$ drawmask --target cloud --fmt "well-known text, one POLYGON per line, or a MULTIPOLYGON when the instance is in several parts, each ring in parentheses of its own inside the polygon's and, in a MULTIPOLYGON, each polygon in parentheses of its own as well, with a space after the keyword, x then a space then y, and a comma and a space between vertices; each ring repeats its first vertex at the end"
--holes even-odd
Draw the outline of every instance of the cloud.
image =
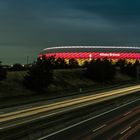
MULTIPOLYGON (((0 46, 6 47, 10 50, 10 45, 12 50, 13 46, 17 49, 23 50, 25 56, 25 52, 32 55, 33 52, 30 50, 34 50, 34 54, 38 53, 35 51, 38 51, 45 47, 63 45, 134 45, 140 46, 139 35, 140 37, 140 30, 139 26, 140 22, 140 0, 76 0, 0 0, 0 20, 1 18, 0 27, 0 46)), ((11 57, 18 60, 19 56, 12 51, 11 57)), ((3 55, 1 50, 0 51, 0 56, 3 55)), ((5 49, 2 47, 0 49, 5 49)))

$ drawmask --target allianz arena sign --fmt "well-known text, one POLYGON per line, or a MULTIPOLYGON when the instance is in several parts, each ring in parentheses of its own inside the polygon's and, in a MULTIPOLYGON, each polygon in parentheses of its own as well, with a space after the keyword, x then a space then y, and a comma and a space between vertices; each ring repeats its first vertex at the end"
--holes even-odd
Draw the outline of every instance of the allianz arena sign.
POLYGON ((121 54, 119 53, 100 53, 100 56, 105 57, 109 57, 113 56, 116 57, 120 57, 121 54))

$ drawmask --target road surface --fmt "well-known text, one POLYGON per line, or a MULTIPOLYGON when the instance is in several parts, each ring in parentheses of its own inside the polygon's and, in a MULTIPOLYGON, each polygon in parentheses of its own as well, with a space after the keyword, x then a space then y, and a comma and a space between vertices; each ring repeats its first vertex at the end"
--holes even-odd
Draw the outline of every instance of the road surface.
POLYGON ((121 106, 111 111, 107 111, 101 114, 88 119, 78 123, 67 127, 66 128, 42 137, 38 138, 38 140, 59 140, 61 139, 74 140, 118 140, 122 138, 130 139, 130 136, 132 139, 132 134, 135 139, 139 140, 140 136, 138 132, 140 127, 139 128, 140 122, 140 100, 135 102, 134 102, 125 106, 121 106))
MULTIPOLYGON (((61 120, 69 121, 67 119, 73 119, 75 118, 71 118, 75 116, 77 117, 81 117, 81 112, 85 112, 84 107, 87 107, 87 111, 89 111, 89 106, 98 104, 102 104, 106 101, 109 102, 109 101, 118 99, 118 97, 122 97, 122 98, 129 95, 133 95, 137 93, 140 89, 140 85, 135 86, 127 87, 119 89, 92 95, 85 96, 58 102, 45 105, 41 105, 36 107, 30 107, 30 108, 12 112, 4 113, 0 115, 0 132, 3 136, 3 133, 7 135, 8 137, 8 134, 13 132, 13 136, 18 127, 18 130, 22 131, 22 134, 28 127, 29 131, 28 133, 33 129, 32 126, 35 126, 35 128, 40 130, 40 127, 45 126, 43 127, 48 127, 44 125, 47 124, 48 124, 47 119, 49 120, 54 117, 63 114, 62 118, 59 118, 61 123, 61 120), (73 112, 72 117, 70 118, 69 117, 69 113, 73 112), (10 131, 6 133, 5 133, 6 131, 10 131), (77 111, 80 110, 79 112, 77 111)), ((94 124, 94 128, 92 125, 92 129, 97 129, 101 128, 106 124, 102 124, 101 117, 104 123, 104 121, 109 121, 108 118, 113 118, 113 116, 117 116, 118 114, 125 113, 124 111, 128 111, 137 105, 140 99, 136 99, 138 100, 132 101, 124 105, 110 109, 110 108, 103 107, 105 111, 94 116, 87 120, 96 120, 94 124), (101 120, 97 124, 98 119, 101 120)), ((78 138, 80 135, 80 140, 81 138, 81 134, 80 134, 76 133, 77 134, 76 135, 73 135, 72 139, 76 138, 77 140, 77 135, 78 134, 78 138)), ((84 130, 83 134, 82 137, 87 136, 84 130)), ((78 131, 77 129, 71 134, 75 134, 75 133, 74 132, 79 132, 78 131)), ((50 134, 46 136, 53 136, 50 132, 50 134)), ((73 124, 72 127, 77 125, 78 124, 73 124)), ((66 127, 67 128, 71 128, 71 124, 70 126, 66 127)), ((51 120, 55 122, 56 117, 54 120, 51 120)), ((90 129, 86 128, 86 131, 90 129)), ((41 134, 41 138, 44 134, 41 134)), ((60 136, 56 136, 57 139, 60 136)), ((66 137, 69 138, 69 135, 66 137)), ((55 132, 52 134, 56 134, 55 132)), ((65 135, 66 136, 64 132, 63 135, 65 135)), ((81 130, 80 133, 82 132, 81 130)))

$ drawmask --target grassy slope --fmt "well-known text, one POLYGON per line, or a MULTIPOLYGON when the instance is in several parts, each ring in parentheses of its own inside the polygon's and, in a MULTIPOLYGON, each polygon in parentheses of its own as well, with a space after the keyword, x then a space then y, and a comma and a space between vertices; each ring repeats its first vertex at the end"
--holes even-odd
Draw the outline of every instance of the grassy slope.
POLYGON ((26 73, 27 72, 9 72, 6 80, 3 81, 0 85, 0 97, 3 97, 8 96, 6 97, 16 96, 28 94, 31 94, 31 92, 26 89, 22 86, 22 80, 24 76, 26 73))
MULTIPOLYGON (((99 87, 99 84, 96 83, 91 80, 90 80, 83 76, 84 72, 84 70, 82 69, 75 69, 71 70, 67 69, 69 70, 55 70, 54 73, 54 83, 49 87, 49 91, 52 93, 57 92, 64 92, 68 90, 71 91, 78 89, 77 90, 81 87, 83 88, 88 87, 97 87, 97 84, 99 87)), ((34 92, 32 92, 24 88, 23 84, 22 86, 22 82, 24 75, 27 73, 25 72, 9 72, 8 74, 8 78, 1 83, 3 84, 0 84, 0 98, 3 97, 8 97, 26 95, 30 95, 34 92)), ((125 76, 119 73, 117 73, 115 81, 116 82, 131 80, 132 79, 127 76, 125 76)))

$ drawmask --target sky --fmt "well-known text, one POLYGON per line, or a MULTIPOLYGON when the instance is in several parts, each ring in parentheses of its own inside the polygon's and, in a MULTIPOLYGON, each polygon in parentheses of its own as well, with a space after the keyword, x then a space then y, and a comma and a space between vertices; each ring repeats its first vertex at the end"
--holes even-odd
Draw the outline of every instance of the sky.
POLYGON ((0 0, 0 60, 5 64, 9 64, 20 63, 25 64, 27 60, 27 57, 29 57, 29 62, 36 60, 37 56, 44 48, 56 46, 77 45, 104 45, 127 46, 140 46, 140 0, 0 0))

